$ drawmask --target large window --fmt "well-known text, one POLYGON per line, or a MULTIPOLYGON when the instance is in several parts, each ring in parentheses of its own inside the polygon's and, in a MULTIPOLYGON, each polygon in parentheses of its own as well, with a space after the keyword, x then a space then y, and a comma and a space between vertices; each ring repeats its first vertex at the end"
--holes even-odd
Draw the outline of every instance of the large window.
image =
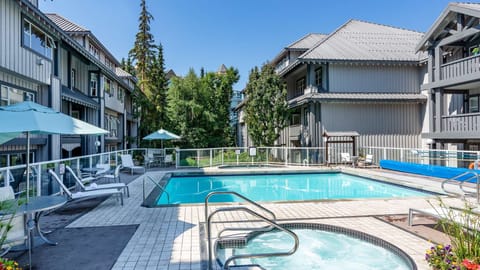
POLYGON ((479 96, 477 95, 475 96, 470 96, 469 99, 469 113, 475 113, 479 112, 479 96))
POLYGON ((117 93, 117 99, 121 102, 123 103, 124 99, 124 92, 123 88, 119 87, 117 93))
POLYGON ((76 71, 75 69, 71 69, 71 86, 72 90, 74 88, 76 88, 76 71))
POLYGON ((100 56, 99 51, 94 45, 90 44, 89 45, 89 50, 90 52, 95 58, 100 59, 100 56))
POLYGON ((118 131, 120 123, 119 119, 115 116, 106 114, 105 117, 105 130, 106 128, 109 132, 108 137, 118 137, 118 131))
POLYGON ((0 92, 0 106, 4 106, 11 105, 17 103, 22 102, 26 100, 35 101, 35 94, 31 92, 26 91, 3 85, 1 85, 0 92))
POLYGON ((296 81, 295 90, 295 96, 298 96, 303 95, 306 84, 305 83, 305 77, 302 77, 296 81))
POLYGON ((53 39, 44 32, 30 22, 24 18, 23 27, 23 46, 31 49, 47 58, 52 59, 53 51, 55 47, 53 39))

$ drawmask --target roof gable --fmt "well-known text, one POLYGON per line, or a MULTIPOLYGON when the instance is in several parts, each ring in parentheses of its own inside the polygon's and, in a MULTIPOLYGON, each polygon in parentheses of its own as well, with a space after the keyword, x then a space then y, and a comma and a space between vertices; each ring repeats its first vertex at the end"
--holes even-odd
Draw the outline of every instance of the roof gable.
POLYGON ((442 39, 451 35, 450 30, 456 29, 457 19, 457 14, 463 14, 471 17, 466 21, 466 25, 473 24, 468 27, 478 26, 479 22, 474 18, 480 18, 480 4, 474 3, 450 3, 444 11, 440 15, 425 35, 420 41, 417 45, 415 49, 417 51, 422 50, 426 50, 429 45, 433 44, 435 40, 442 39))
POLYGON ((300 57, 301 61, 323 60, 330 61, 418 61, 420 56, 415 53, 415 46, 422 37, 423 33, 404 29, 356 20, 350 20, 300 57))
POLYGON ((316 44, 328 36, 329 35, 324 34, 312 33, 310 33, 296 41, 286 47, 287 49, 302 50, 307 50, 311 48, 316 44))

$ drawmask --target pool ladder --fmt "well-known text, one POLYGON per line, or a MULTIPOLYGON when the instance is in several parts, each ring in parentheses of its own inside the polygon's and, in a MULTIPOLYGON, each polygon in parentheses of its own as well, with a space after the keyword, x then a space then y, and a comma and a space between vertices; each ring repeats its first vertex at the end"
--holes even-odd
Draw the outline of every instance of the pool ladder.
POLYGON ((478 203, 480 203, 480 178, 478 173, 474 171, 466 171, 466 172, 445 180, 442 182, 441 187, 444 192, 448 194, 464 197, 467 195, 476 195, 477 204, 478 203), (464 183, 475 179, 476 179, 476 191, 475 193, 468 191, 464 189, 464 183), (451 184, 458 185, 460 189, 463 193, 458 193, 446 190, 445 184, 451 184))
MULTIPOLYGON (((205 216, 208 247, 208 269, 211 270, 213 269, 212 261, 214 252, 218 243, 224 242, 227 243, 230 237, 222 237, 223 232, 231 231, 267 232, 276 229, 283 231, 291 236, 294 240, 294 246, 289 251, 281 252, 261 253, 253 254, 233 255, 226 259, 223 265, 223 270, 234 269, 256 269, 260 270, 265 269, 258 265, 238 265, 230 266, 235 260, 251 258, 273 257, 282 256, 288 256, 294 254, 298 248, 299 242, 298 236, 290 230, 282 227, 276 223, 276 215, 271 211, 242 195, 236 192, 230 191, 216 191, 208 194, 205 199, 205 216), (215 248, 212 249, 212 238, 211 225, 213 217, 218 214, 224 212, 233 212, 238 211, 245 212, 270 225, 263 227, 241 227, 225 227, 217 233, 217 239, 215 243, 215 248), (209 214, 208 207, 209 199, 217 195, 232 195, 240 198, 271 216, 271 218, 268 218, 258 212, 244 206, 220 207, 209 214)), ((227 221, 224 223, 231 223, 231 221, 227 221)), ((245 243, 246 245, 246 238, 244 238, 245 243)))
POLYGON ((154 184, 155 184, 157 188, 158 188, 166 194, 167 198, 167 202, 170 203, 170 194, 157 182, 156 182, 154 178, 149 175, 145 175, 143 178, 142 188, 143 190, 143 201, 145 202, 146 197, 145 186, 145 179, 151 180, 150 181, 154 184))

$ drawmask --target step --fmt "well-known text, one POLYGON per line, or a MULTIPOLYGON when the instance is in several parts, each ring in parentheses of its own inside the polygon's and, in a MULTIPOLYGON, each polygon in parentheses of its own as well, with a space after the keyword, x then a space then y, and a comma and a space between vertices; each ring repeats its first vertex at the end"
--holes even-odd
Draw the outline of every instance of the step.
POLYGON ((244 247, 247 243, 247 237, 245 236, 225 236, 220 238, 216 241, 219 248, 239 248, 244 247))
POLYGON ((265 268, 264 268, 259 265, 255 264, 250 264, 252 265, 237 265, 231 266, 227 269, 238 270, 265 270, 265 268))

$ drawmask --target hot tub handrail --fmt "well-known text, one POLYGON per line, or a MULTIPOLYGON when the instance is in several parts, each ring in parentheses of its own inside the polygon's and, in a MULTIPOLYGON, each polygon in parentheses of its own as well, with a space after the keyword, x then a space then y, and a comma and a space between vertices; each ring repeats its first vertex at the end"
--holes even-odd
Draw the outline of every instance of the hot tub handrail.
POLYGON ((254 201, 236 192, 232 191, 215 191, 211 192, 206 196, 204 205, 205 207, 205 221, 207 221, 208 217, 208 207, 209 199, 213 196, 219 195, 223 195, 227 194, 236 196, 253 205, 270 214, 272 218, 273 221, 276 221, 276 216, 273 212, 257 203, 254 201))
POLYGON ((170 203, 170 196, 168 192, 158 183, 149 175, 145 175, 143 178, 143 187, 142 185, 143 191, 143 201, 145 201, 145 178, 149 180, 153 183, 161 190, 167 195, 167 202, 170 203))
POLYGON ((234 260, 250 258, 274 257, 283 256, 288 256, 293 254, 297 251, 299 244, 299 240, 297 235, 289 229, 282 227, 274 221, 269 219, 258 213, 244 206, 240 206, 238 207, 234 207, 224 208, 218 209, 212 212, 208 217, 206 221, 207 227, 208 250, 209 258, 208 265, 208 269, 212 269, 212 260, 211 237, 211 228, 210 224, 212 219, 214 215, 221 212, 234 211, 244 211, 256 217, 269 224, 269 225, 287 233, 294 239, 294 246, 289 251, 283 252, 260 253, 256 254, 250 254, 234 255, 225 260, 223 265, 223 269, 228 269, 228 265, 234 260))

